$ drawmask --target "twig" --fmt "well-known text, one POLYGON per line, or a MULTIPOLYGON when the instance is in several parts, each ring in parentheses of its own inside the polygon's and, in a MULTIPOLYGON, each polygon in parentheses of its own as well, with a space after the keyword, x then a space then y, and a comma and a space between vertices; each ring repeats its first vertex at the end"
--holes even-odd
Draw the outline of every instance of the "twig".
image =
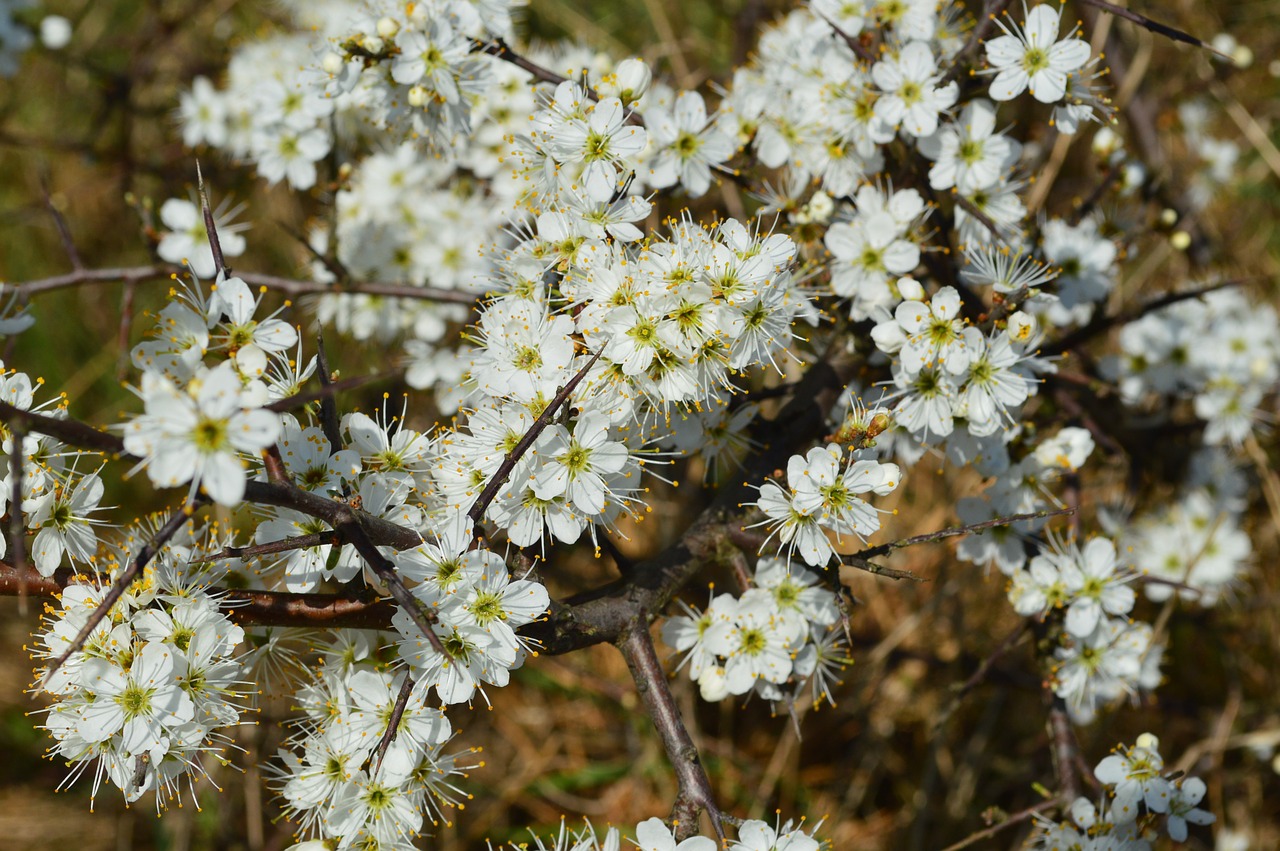
POLYGON ((600 356, 602 349, 596 352, 587 362, 556 394, 538 418, 506 457, 490 479, 476 501, 467 512, 473 523, 479 523, 488 507, 507 480, 515 466, 558 412, 560 408, 584 378, 600 356))
POLYGON ((946 847, 943 851, 959 851, 996 834, 1008 828, 1032 819, 1037 814, 1059 806, 1058 798, 1054 798, 1039 803, 1026 809, 1013 814, 994 825, 981 831, 976 832, 958 842, 946 847))
POLYGON ((202 564, 231 559, 245 559, 259 556, 328 545, 334 546, 343 544, 342 536, 334 531, 330 531, 286 538, 261 544, 239 547, 229 546, 214 554, 202 558, 190 560, 188 564, 202 564))
MULTIPOLYGON (((208 589, 208 594, 226 608, 229 618, 243 626, 286 626, 320 628, 348 628, 386 630, 391 628, 395 607, 391 600, 383 599, 362 599, 340 594, 230 589, 216 586, 208 589)), ((25 586, 34 598, 57 599, 66 588, 84 580, 71 570, 63 567, 49 577, 42 576, 29 565, 20 570, 0 561, 0 596, 12 596, 25 586)))
POLYGON ((1209 44, 1185 32, 1153 20, 1133 11, 1102 0, 1081 0, 1082 4, 1092 6, 1136 24, 1152 32, 1166 37, 1172 40, 1183 42, 1205 49, 1227 60, 1232 60, 1231 56, 1214 48, 1209 44))
POLYGON ((679 792, 672 810, 672 819, 677 840, 682 840, 696 833, 699 813, 706 810, 721 845, 725 842, 720 812, 715 803, 712 789, 698 752, 689 735, 670 689, 666 674, 657 656, 648 627, 648 618, 642 614, 633 619, 619 637, 617 645, 627 663, 642 702, 657 731, 677 777, 679 792))
POLYGON ((379 551, 362 526, 359 517, 349 510, 347 518, 335 525, 336 530, 353 545, 378 578, 387 586, 392 596, 415 624, 437 653, 450 658, 433 627, 434 615, 424 612, 418 601, 404 584, 395 569, 395 565, 379 551))
POLYGON ((841 559, 854 558, 864 560, 885 555, 893 551, 918 544, 981 531, 992 528, 1029 520, 1072 514, 1076 509, 1048 510, 1005 516, 969 525, 948 528, 934 532, 915 536, 864 549, 841 559))
POLYGON ((870 65, 874 65, 877 60, 862 44, 860 40, 846 32, 834 22, 815 10, 815 14, 824 20, 837 35, 841 37, 854 54, 859 58, 870 65))
POLYGON ((81 448, 112 454, 126 455, 122 439, 76 420, 56 418, 33 412, 0 401, 0 422, 53 437, 65 443, 81 448))
POLYGON ((417 682, 406 673, 405 679, 402 683, 384 732, 372 756, 372 775, 376 776, 379 771, 386 753, 390 746, 395 740, 401 720, 406 709, 408 700, 417 682))
MULTIPOLYGON (((23 462, 25 455, 25 430, 19 425, 15 424, 10 430, 10 437, 12 442, 9 460, 9 473, 11 480, 10 505, 9 540, 9 550, 13 554, 13 567, 21 572, 26 566, 25 533, 22 509, 23 462)), ((19 605, 22 614, 26 614, 27 586, 23 581, 18 588, 19 605)))
MULTIPOLYGON (((320 412, 320 419, 323 432, 330 443, 331 455, 338 453, 343 447, 336 403, 334 396, 335 391, 331 391, 321 399, 320 412)), ((330 370, 322 331, 317 331, 317 368, 322 389, 329 390, 334 386, 330 370)))
POLYGON ((988 230, 997 243, 1005 244, 1007 241, 997 224, 971 201, 958 191, 953 190, 952 197, 956 204, 968 214, 974 218, 988 230))
POLYGON ((53 219, 64 251, 75 270, 79 270, 84 267, 75 245, 65 218, 54 203, 49 189, 47 168, 42 168, 40 176, 40 186, 45 204, 53 219))
POLYGON ((1041 355, 1046 356, 1060 354, 1070 350, 1113 327, 1134 321, 1150 313, 1179 302, 1208 294, 1218 290, 1242 284, 1249 279, 1232 279, 1189 290, 1170 292, 1137 306, 1110 316, 1102 316, 1060 339, 1041 347, 1041 355))
MULTIPOLYGON (((260 286, 292 296, 315 294, 360 294, 441 302, 472 306, 483 294, 475 292, 381 282, 355 282, 337 285, 251 272, 240 272, 236 275, 251 286, 260 286)), ((60 275, 18 283, 5 283, 2 291, 16 291, 22 297, 91 283, 124 282, 170 279, 172 275, 186 273, 186 268, 175 264, 156 264, 143 266, 77 270, 60 275)))
POLYGON ((202 214, 215 268, 226 278, 231 277, 231 270, 227 267, 216 228, 216 224, 205 187, 198 159, 196 165, 198 184, 198 192, 201 202, 202 214))
POLYGON ((188 521, 204 498, 197 496, 192 502, 173 512, 152 538, 142 548, 126 569, 122 571, 68 647, 50 666, 41 679, 42 688, 72 655, 81 649, 91 633, 99 625, 126 590, 142 573, 146 566, 167 543, 188 521))
POLYGON ((839 555, 841 564, 859 569, 874 575, 881 576, 896 580, 908 579, 915 582, 924 582, 929 581, 908 570, 892 568, 880 565, 855 555, 839 555))

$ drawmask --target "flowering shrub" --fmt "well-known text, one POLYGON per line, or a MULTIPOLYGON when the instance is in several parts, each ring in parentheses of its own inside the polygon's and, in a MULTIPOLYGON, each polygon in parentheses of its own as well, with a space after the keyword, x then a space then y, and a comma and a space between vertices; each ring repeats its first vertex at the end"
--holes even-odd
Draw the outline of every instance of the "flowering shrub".
MULTIPOLYGON (((488 770, 461 721, 550 657, 616 644, 676 776, 663 811, 611 828, 530 825, 488 848, 599 849, 786 851, 852 847, 843 819, 790 795, 780 816, 726 800, 695 745, 681 672, 704 701, 739 708, 755 695, 802 731, 814 709, 834 713, 866 635, 853 583, 926 578, 883 561, 898 550, 960 535, 951 579, 934 586, 932 608, 980 588, 991 567, 1005 589, 980 601, 1016 629, 983 653, 928 723, 933 736, 997 669, 1036 696, 1049 734, 1001 745, 1034 764, 1033 789, 969 791, 973 800, 1010 807, 975 827, 962 806, 939 807, 927 820, 966 823, 958 848, 1011 828, 1035 848, 1149 849, 1164 839, 1202 842, 1223 804, 1192 771, 1214 768, 1202 749, 1167 769, 1151 733, 1097 761, 1086 731, 1115 715, 1156 727, 1162 682, 1196 676, 1172 649, 1171 624, 1189 630, 1252 586, 1254 516, 1280 499, 1265 444, 1280 377, 1280 328, 1274 308, 1210 263, 1143 294, 1133 270, 1209 240, 1203 217, 1238 153, 1194 105, 1180 113, 1195 178, 1175 187, 1160 170, 1132 87, 1118 95, 1101 44, 1129 25, 1193 45, 1209 79, 1228 50, 1100 0, 1083 0, 1076 24, 1061 4, 808 2, 763 25, 747 62, 702 90, 681 88, 641 58, 600 54, 578 43, 522 43, 522 10, 502 0, 284 2, 272 26, 235 42, 224 72, 185 79, 170 132, 214 174, 239 169, 307 209, 292 278, 252 268, 271 236, 257 204, 210 207, 219 184, 199 171, 193 198, 128 199, 142 219, 151 265, 103 270, 85 264, 58 205, 46 198, 74 271, 8 285, 0 329, 17 347, 0 385, 5 457, 2 591, 51 598, 34 644, 43 728, 73 781, 90 774, 91 800, 114 785, 130 803, 152 792, 157 813, 215 783, 215 763, 251 765, 235 731, 258 714, 284 723, 260 741, 276 809, 298 849, 400 849, 466 821, 476 779, 488 770), (125 377, 134 397, 106 419, 30 376, 25 345, 48 322, 37 294, 115 280, 128 282, 125 377), (346 404, 365 383, 396 380, 410 390, 401 403, 346 404), (167 299, 134 321, 133 286, 169 279, 167 299), (916 512, 934 529, 897 540, 885 532, 916 512), (1001 659, 1026 642, 1016 673, 1001 659)), ((17 72, 35 29, 0 5, 0 72, 17 72)), ((76 48, 70 20, 40 24, 45 51, 76 48)), ((868 655, 879 666, 921 616, 911 615, 868 655)))

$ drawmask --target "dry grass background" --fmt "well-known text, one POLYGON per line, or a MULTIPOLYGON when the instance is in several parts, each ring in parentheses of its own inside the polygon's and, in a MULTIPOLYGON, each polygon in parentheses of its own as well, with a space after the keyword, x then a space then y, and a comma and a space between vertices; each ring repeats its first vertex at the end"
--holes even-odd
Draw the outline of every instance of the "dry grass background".
MULTIPOLYGON (((826 817, 823 833, 837 849, 937 849, 980 829, 986 808, 1019 809, 1037 801, 1031 784, 1053 785, 1040 687, 1027 643, 1017 644, 995 664, 989 677, 954 708, 951 695, 1017 625, 1000 580, 955 561, 949 543, 904 550, 892 562, 930 579, 926 584, 892 583, 861 573, 847 577, 857 597, 855 665, 846 673, 837 707, 807 714, 799 738, 789 719, 771 717, 765 705, 704 705, 684 677, 673 683, 725 810, 741 814, 826 817)), ((75 40, 65 56, 30 56, 18 81, 0 82, 0 275, 17 282, 63 271, 67 265, 38 188, 42 170, 87 262, 100 266, 145 261, 144 241, 123 197, 163 199, 187 191, 195 169, 178 142, 171 114, 177 91, 197 73, 217 75, 231 46, 273 26, 270 4, 104 0, 49 5, 78 21, 75 40)), ((612 647, 598 647, 569 657, 534 659, 484 705, 452 715, 462 743, 483 746, 484 765, 467 780, 475 799, 423 847, 478 850, 486 839, 523 839, 519 826, 556 824, 562 814, 625 824, 668 811, 676 789, 661 748, 637 706, 625 665, 612 647)), ((1167 622, 1169 681, 1146 704, 1111 712, 1078 733, 1089 763, 1148 728, 1159 734, 1168 760, 1189 753, 1187 766, 1207 779, 1218 825, 1247 833, 1255 850, 1280 847, 1280 781, 1260 743, 1280 743, 1280 571, 1277 567, 1277 519, 1257 488, 1248 528, 1258 556, 1238 597, 1209 612, 1179 607, 1167 622)), ((86 783, 55 796, 65 768, 40 758, 46 743, 28 715, 39 704, 23 692, 31 668, 23 649, 39 609, 4 598, 0 610, 0 849, 280 849, 290 836, 256 770, 221 770, 200 789, 200 802, 155 819, 147 802, 126 811, 112 790, 101 795, 91 816, 86 783)), ((1280 262, 1277 159, 1250 124, 1276 140, 1280 85, 1266 68, 1280 41, 1280 2, 1261 0, 1227 5, 1176 2, 1147 10, 1197 34, 1233 31, 1261 60, 1226 82, 1238 110, 1216 117, 1216 133, 1243 140, 1241 181, 1203 220, 1225 273, 1257 276, 1256 293, 1273 301, 1280 262)), ((786 6, 782 3, 533 0, 529 30, 546 39, 566 35, 621 53, 639 52, 686 87, 721 78, 750 47, 745 33, 786 6)), ((51 294, 36 305, 42 322, 4 354, 6 363, 43 376, 76 399, 76 416, 105 423, 128 402, 119 384, 122 287, 112 285, 51 294)), ((255 224, 243 268, 296 272, 299 252, 278 222, 297 226, 316 202, 258 186, 247 172, 206 154, 204 172, 218 193, 249 201, 255 224)), ((977 488, 973 475, 941 475, 933 461, 910 470, 881 541, 952 525, 954 501, 977 488)), ((1160 132, 1172 129, 1172 105, 1190 93, 1213 97, 1198 73, 1204 57, 1128 28, 1123 37, 1145 66, 1140 89, 1159 106, 1160 132)), ((629 556, 655 552, 672 540, 705 494, 686 484, 656 499, 655 515, 628 546, 629 556)), ((1183 257, 1152 244, 1126 271, 1125 294, 1162 289, 1195 275, 1183 257)), ((581 553, 552 565, 549 579, 561 593, 586 588, 612 574, 612 565, 581 553)), ((278 744, 287 706, 273 706, 240 732, 246 765, 278 744)), ((1124 470, 1096 463, 1084 473, 1087 494, 1120 494, 1124 470)), ((1062 176, 1051 206, 1088 191, 1088 173, 1078 185, 1062 176)), ((136 482, 117 491, 114 502, 136 506, 148 491, 136 482)), ((142 285, 132 297, 139 308, 159 304, 160 285, 142 285)), ((351 375, 363 366, 353 351, 336 343, 336 361, 351 375)), ((1153 475, 1141 487, 1157 502, 1169 492, 1153 475)), ((1020 835, 1012 831, 977 847, 1013 847, 1020 835)), ((1253 473, 1275 485, 1274 462, 1263 458, 1253 473)), ((1136 615, 1153 621, 1159 610, 1144 601, 1136 615)), ((1201 830, 1188 847, 1211 847, 1201 830)))

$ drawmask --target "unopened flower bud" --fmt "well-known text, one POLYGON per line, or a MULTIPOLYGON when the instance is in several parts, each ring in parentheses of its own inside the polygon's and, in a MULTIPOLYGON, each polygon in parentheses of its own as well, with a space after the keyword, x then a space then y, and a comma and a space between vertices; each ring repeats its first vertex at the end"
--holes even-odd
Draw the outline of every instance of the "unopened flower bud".
POLYGON ((1021 343, 1028 341, 1036 331, 1036 319, 1020 309, 1008 317, 1006 332, 1012 342, 1021 343))
POLYGON ((1178 251, 1185 251, 1190 247, 1192 240, 1191 236, 1188 232, 1180 230, 1171 235, 1170 239, 1170 243, 1173 248, 1178 251))
POLYGON ((397 21, 392 18, 384 16, 378 20, 376 27, 376 31, 379 36, 384 39, 392 39, 399 32, 399 25, 397 21))
POLYGON ((630 104, 641 98, 647 91, 652 81, 652 72, 643 60, 636 58, 628 58, 618 64, 615 75, 616 79, 617 95, 624 105, 630 104))
POLYGON ((1171 208, 1166 208, 1161 211, 1159 218, 1160 224, 1164 227, 1171 227, 1177 223, 1178 217, 1177 211, 1171 208))
POLYGON ((722 667, 713 665, 704 669, 698 678, 698 682, 702 698, 709 702, 717 702, 730 695, 724 670, 722 667))
POLYGON ((890 416, 884 412, 880 412, 871 417, 866 429, 867 438, 874 438, 889 428, 892 423, 890 416))
POLYGON ((334 52, 329 52, 322 59, 322 67, 325 72, 332 75, 338 74, 342 69, 344 65, 344 61, 342 56, 334 52))
POLYGON ((830 217, 834 210, 834 202, 828 194, 820 190, 810 199, 808 207, 811 220, 817 222, 826 222, 830 217))
POLYGON ((385 43, 383 39, 375 37, 368 37, 363 40, 362 46, 370 53, 375 54, 379 54, 385 49, 385 43))
POLYGON ((903 276, 896 281, 899 294, 904 300, 911 301, 919 301, 923 300, 925 296, 925 292, 921 284, 913 278, 909 276, 903 276))
POLYGON ((58 15, 48 15, 41 20, 40 27, 40 35, 42 43, 48 50, 60 50, 70 42, 72 34, 72 25, 66 18, 58 15))
POLYGON ((1096 133, 1092 142, 1093 151, 1100 159, 1108 160, 1123 148, 1123 140, 1111 127, 1102 127, 1096 133))
POLYGON ((409 89, 407 97, 409 105, 419 109, 428 103, 430 96, 426 88, 419 85, 415 85, 409 89))
POLYGON ((1138 736, 1135 743, 1138 748, 1155 751, 1159 749, 1159 739, 1154 735, 1150 733, 1143 733, 1138 736))

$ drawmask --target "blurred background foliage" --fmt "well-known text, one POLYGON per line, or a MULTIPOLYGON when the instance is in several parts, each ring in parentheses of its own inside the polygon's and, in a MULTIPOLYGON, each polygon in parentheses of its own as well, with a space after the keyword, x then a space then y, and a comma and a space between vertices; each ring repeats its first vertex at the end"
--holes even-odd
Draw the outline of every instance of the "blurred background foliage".
MULTIPOLYGON (((835 849, 937 849, 984 827, 984 816, 1034 803, 1034 783, 1052 784, 1040 685, 1023 642, 994 660, 988 677, 959 702, 953 695, 1019 623, 1004 601, 1004 580, 954 562, 947 544, 905 550, 893 562, 930 580, 895 584, 864 574, 847 577, 857 595, 855 663, 838 692, 839 705, 806 714, 798 737, 792 718, 770 717, 767 705, 706 705, 683 676, 674 683, 726 812, 768 818, 773 811, 822 819, 835 849)), ((47 205, 62 211, 84 264, 101 267, 150 263, 148 225, 164 199, 192 193, 196 162, 181 144, 175 112, 179 92, 198 74, 218 78, 235 46, 281 25, 286 15, 273 4, 209 0, 89 0, 42 4, 23 13, 33 23, 50 11, 74 22, 73 41, 60 53, 32 48, 16 78, 0 81, 0 279, 19 283, 70 269, 47 205)), ((467 787, 475 799, 422 847, 478 850, 489 840, 526 839, 522 825, 557 825, 561 815, 625 824, 668 811, 676 789, 664 755, 636 701, 625 665, 612 647, 596 647, 568 658, 535 658, 486 705, 453 715, 463 741, 484 747, 467 787)), ((1090 765, 1158 720, 1163 754, 1208 779, 1216 832, 1241 831, 1255 850, 1280 847, 1280 783, 1273 758, 1280 736, 1280 590, 1276 518, 1259 509, 1250 528, 1258 560, 1238 598, 1211 611, 1179 609, 1167 620, 1168 668, 1180 672, 1146 705, 1110 712, 1079 732, 1083 761, 1090 765)), ((267 700, 256 725, 242 729, 237 767, 215 768, 197 796, 157 820, 147 799, 127 811, 114 791, 105 791, 89 814, 90 778, 55 796, 66 767, 45 760, 37 698, 24 693, 32 669, 23 647, 40 611, 38 601, 0 600, 0 849, 281 849, 292 839, 254 762, 279 743, 287 702, 267 700)), ((1200 222, 1212 241, 1215 267, 1274 299, 1280 260, 1277 125, 1280 115, 1280 1, 1215 4, 1176 0, 1143 10, 1199 36, 1231 32, 1259 58, 1251 68, 1223 75, 1201 54, 1116 22, 1156 112, 1156 130, 1170 145, 1169 186, 1179 185, 1174 109, 1182 99, 1203 95, 1214 108, 1216 132, 1241 141, 1243 151, 1234 192, 1215 201, 1200 222)), ((639 54, 679 86, 707 88, 749 55, 757 28, 791 6, 777 0, 535 0, 523 13, 529 39, 574 39, 619 56, 639 54)), ((127 351, 140 332, 122 316, 163 305, 166 285, 88 285, 39 297, 36 328, 5 344, 4 362, 47 379, 47 391, 67 393, 79 418, 104 424, 131 408, 127 351)), ((200 162, 214 197, 246 203, 249 249, 236 265, 264 272, 303 275, 306 257, 294 237, 323 206, 325 186, 303 195, 263 185, 246 169, 205 152, 200 162)), ((884 540, 952 525, 954 501, 971 492, 977 477, 942 479, 926 460, 895 495, 884 540)), ((654 497, 655 513, 625 549, 632 557, 654 552, 676 536, 706 494, 688 484, 654 497)), ((1193 274, 1187 260, 1157 243, 1147 257, 1131 258, 1129 286, 1165 289, 1193 274)), ((612 567, 585 551, 548 571, 554 594, 597 585, 612 567)), ((330 361, 346 375, 373 370, 379 356, 332 338, 330 361)), ((1054 189, 1067 203, 1085 195, 1098 176, 1082 168, 1054 189)), ((112 493, 116 504, 145 506, 157 496, 137 479, 112 493)), ((351 408, 403 389, 385 384, 343 400, 351 408)), ((1121 485, 1121 470, 1089 469, 1090 486, 1121 485)), ((1014 847, 1021 837, 1013 830, 976 847, 1014 847)), ((1261 459, 1255 474, 1274 488, 1273 462, 1261 459)), ((1187 847, 1207 848, 1202 831, 1187 847)))

